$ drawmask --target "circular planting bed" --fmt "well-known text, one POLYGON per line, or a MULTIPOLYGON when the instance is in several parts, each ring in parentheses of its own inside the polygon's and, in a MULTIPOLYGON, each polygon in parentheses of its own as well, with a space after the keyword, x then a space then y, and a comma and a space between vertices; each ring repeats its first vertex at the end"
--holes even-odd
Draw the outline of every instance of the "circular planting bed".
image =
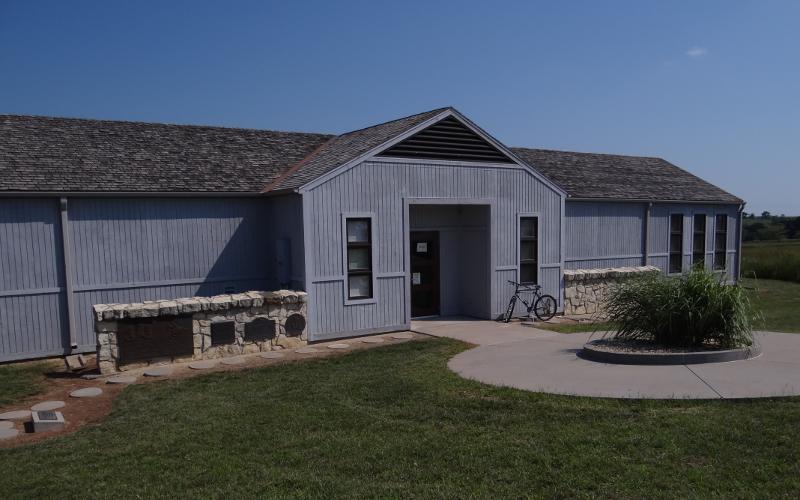
POLYGON ((721 349, 712 347, 695 349, 687 349, 667 348, 647 341, 629 341, 617 339, 600 339, 586 343, 578 354, 581 358, 597 362, 618 364, 637 365, 677 365, 728 362, 750 359, 756 357, 761 354, 761 346, 757 343, 751 346, 732 349, 721 349))

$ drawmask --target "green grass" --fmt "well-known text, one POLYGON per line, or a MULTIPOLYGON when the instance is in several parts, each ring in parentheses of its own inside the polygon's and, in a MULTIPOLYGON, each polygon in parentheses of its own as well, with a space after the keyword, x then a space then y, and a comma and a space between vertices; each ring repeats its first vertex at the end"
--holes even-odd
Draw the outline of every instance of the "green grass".
POLYGON ((800 283, 800 240, 785 240, 779 241, 744 243, 742 254, 742 276, 748 278, 755 277, 759 279, 773 279, 796 282, 800 283))
POLYGON ((535 325, 538 328, 561 333, 574 333, 600 331, 609 331, 614 329, 614 326, 610 323, 600 322, 594 323, 590 323, 539 323, 535 325))
POLYGON ((30 363, 7 365, 0 365, 0 407, 10 404, 25 397, 33 395, 39 392, 43 387, 45 379, 44 374, 49 371, 53 370, 52 364, 45 362, 30 363))
POLYGON ((754 328, 772 331, 791 332, 800 333, 800 284, 785 281, 761 279, 757 280, 751 279, 742 279, 741 284, 748 289, 748 293, 755 310, 760 312, 763 317, 761 321, 754 323, 754 328))
POLYGON ((794 497, 800 488, 800 397, 774 400, 683 402, 609 400, 545 395, 483 385, 460 378, 446 369, 447 360, 466 346, 448 339, 434 339, 375 349, 322 360, 126 387, 107 421, 71 435, 23 448, 0 451, 0 489, 4 498, 263 497, 387 498, 540 497, 794 497))

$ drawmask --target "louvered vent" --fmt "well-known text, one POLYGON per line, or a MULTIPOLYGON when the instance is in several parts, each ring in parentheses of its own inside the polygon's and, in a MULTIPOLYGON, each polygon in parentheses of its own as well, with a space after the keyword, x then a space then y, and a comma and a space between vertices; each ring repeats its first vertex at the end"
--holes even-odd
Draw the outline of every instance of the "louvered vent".
POLYGON ((453 117, 448 117, 389 148, 378 156, 392 157, 439 159, 444 160, 469 161, 503 163, 513 163, 507 157, 493 146, 453 117))

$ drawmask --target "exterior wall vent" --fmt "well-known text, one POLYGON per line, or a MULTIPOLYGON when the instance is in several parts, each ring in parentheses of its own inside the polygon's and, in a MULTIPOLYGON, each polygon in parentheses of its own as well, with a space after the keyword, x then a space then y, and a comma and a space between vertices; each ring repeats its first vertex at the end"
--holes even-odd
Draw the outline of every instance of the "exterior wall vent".
POLYGON ((500 163, 513 163, 510 159, 488 142, 453 117, 447 117, 401 142, 389 148, 377 156, 408 158, 418 158, 463 161, 500 163))

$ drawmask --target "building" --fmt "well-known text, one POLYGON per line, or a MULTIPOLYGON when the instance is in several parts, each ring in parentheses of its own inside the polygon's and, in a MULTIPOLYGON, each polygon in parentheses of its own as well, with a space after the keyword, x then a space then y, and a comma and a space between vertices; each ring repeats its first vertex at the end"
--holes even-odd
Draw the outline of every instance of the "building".
POLYGON ((650 265, 676 275, 697 262, 725 274, 730 282, 738 278, 742 200, 661 159, 508 148, 452 108, 442 108, 336 136, 318 134, 24 116, 0 116, 0 361, 96 350, 90 306, 97 303, 130 302, 261 289, 293 288, 309 292, 309 333, 311 341, 409 328, 410 317, 456 314, 490 319, 501 315, 512 291, 509 279, 538 283, 563 306, 564 270, 650 265))

